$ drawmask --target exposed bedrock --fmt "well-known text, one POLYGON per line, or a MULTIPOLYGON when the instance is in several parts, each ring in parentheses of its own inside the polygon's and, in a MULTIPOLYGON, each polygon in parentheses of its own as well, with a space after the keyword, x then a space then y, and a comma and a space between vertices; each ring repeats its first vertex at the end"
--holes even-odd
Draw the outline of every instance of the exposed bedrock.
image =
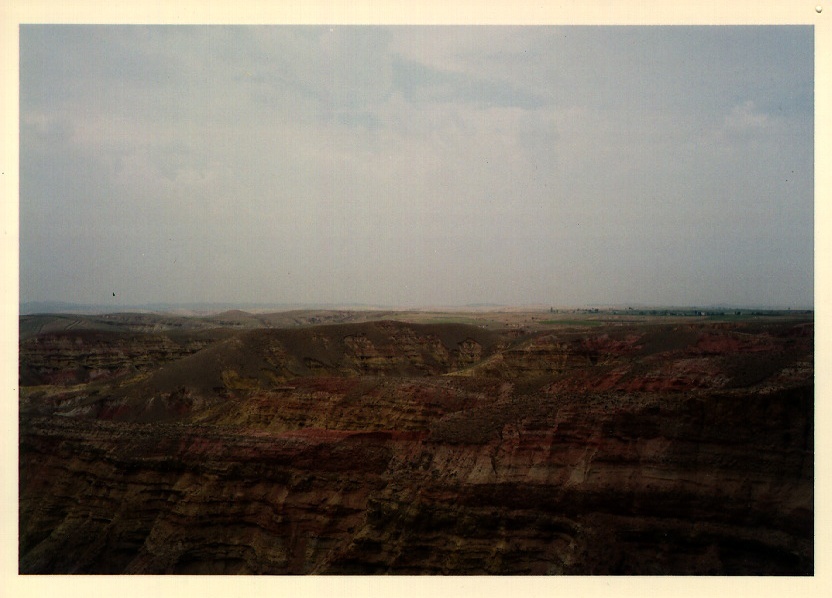
POLYGON ((512 340, 461 328, 447 331, 383 323, 372 328, 324 327, 297 334, 294 343, 275 333, 219 339, 200 351, 156 368, 140 381, 112 383, 84 406, 29 398, 20 420, 20 573, 512 574, 713 574, 808 575, 814 572, 814 403, 812 334, 790 323, 748 329, 704 326, 551 333, 512 340), (323 364, 321 372, 303 365, 306 356, 323 364))

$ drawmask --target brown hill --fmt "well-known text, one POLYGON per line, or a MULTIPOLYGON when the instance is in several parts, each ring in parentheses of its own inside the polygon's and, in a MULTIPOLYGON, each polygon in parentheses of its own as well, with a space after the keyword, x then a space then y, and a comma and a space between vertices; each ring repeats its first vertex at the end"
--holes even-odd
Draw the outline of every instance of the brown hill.
POLYGON ((67 414, 147 420, 177 418, 227 399, 278 388, 297 378, 327 376, 355 377, 364 376, 423 376, 440 375, 467 367, 486 357, 507 343, 499 334, 464 324, 411 324, 389 321, 332 325, 295 329, 259 329, 235 333, 200 350, 170 362, 143 376, 102 389, 93 396, 80 393, 63 403, 63 412, 67 414))
POLYGON ((223 329, 196 329, 174 330, 156 333, 141 332, 116 328, 101 328, 96 325, 44 332, 20 340, 19 382, 24 387, 49 385, 66 386, 91 383, 99 383, 128 375, 148 372, 195 352, 231 335, 231 331, 223 329))

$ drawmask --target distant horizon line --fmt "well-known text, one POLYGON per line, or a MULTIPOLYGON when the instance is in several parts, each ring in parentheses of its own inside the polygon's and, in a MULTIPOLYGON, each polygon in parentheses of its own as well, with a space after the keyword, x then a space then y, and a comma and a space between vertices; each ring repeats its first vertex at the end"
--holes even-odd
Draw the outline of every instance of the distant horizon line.
POLYGON ((50 313, 116 313, 134 310, 149 312, 179 311, 202 311, 209 312, 253 309, 260 311, 270 309, 280 311, 303 310, 416 311, 449 310, 533 310, 537 311, 594 309, 615 310, 731 310, 814 311, 814 306, 798 305, 734 304, 730 303, 700 304, 654 304, 617 302, 613 303, 556 304, 552 303, 520 303, 510 304, 488 303, 402 305, 349 302, 310 303, 292 302, 239 302, 227 301, 205 302, 153 302, 118 305, 98 303, 80 303, 60 301, 19 301, 19 315, 30 315, 50 313))

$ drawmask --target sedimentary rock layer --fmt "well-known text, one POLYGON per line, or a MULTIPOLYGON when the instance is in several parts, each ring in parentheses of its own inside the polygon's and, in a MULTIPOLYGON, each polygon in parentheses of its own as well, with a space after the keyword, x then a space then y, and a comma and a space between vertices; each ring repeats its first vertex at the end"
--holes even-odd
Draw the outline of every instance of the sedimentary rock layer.
MULTIPOLYGON (((90 392, 89 384, 27 386, 22 393, 20 431, 20 569, 21 573, 494 574, 812 574, 814 553, 813 336, 811 322, 779 321, 767 323, 640 324, 504 335, 464 326, 423 327, 392 322, 321 327, 295 331, 257 330, 219 336, 200 349, 142 372, 116 375, 90 392)), ((50 366, 39 345, 21 344, 21 372, 50 366)), ((135 357, 124 351, 124 368, 135 357)))

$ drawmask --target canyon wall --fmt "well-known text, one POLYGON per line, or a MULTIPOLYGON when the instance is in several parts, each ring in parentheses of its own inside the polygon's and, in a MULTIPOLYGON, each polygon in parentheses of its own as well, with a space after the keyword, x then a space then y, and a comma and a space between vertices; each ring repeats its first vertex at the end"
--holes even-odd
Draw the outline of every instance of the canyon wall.
POLYGON ((464 325, 420 326, 395 322, 314 327, 300 330, 258 330, 174 339, 161 335, 104 340, 82 336, 37 337, 21 342, 21 373, 36 381, 21 388, 19 562, 20 573, 453 574, 602 574, 811 575, 814 570, 814 439, 813 330, 811 322, 772 322, 636 324, 503 335, 464 325), (60 372, 100 364, 106 355, 112 376, 61 376, 60 372))

